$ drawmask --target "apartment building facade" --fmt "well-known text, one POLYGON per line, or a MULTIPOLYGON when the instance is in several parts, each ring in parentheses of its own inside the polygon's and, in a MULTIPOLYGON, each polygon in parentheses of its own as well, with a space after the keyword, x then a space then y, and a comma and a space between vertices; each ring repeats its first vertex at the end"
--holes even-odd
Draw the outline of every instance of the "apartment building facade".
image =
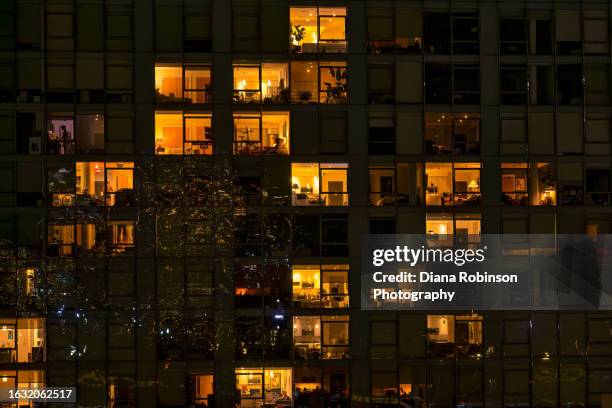
POLYGON ((426 407, 612 407, 612 314, 608 312, 365 312, 360 307, 361 240, 363 235, 404 233, 472 237, 482 234, 609 234, 612 227, 610 1, 216 0, 13 0, 0 3, 0 382, 15 386, 77 386, 78 407, 202 407, 426 407))

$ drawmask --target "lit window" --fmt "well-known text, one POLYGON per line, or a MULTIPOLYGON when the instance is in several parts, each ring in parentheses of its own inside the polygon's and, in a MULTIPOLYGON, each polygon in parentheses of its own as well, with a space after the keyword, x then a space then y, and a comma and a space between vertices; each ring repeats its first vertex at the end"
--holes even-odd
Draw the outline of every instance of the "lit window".
POLYGON ((209 403, 212 403, 214 395, 214 376, 211 374, 205 374, 203 375, 194 375, 190 376, 190 404, 199 407, 207 407, 209 403))
POLYGON ((502 203, 506 205, 521 206, 531 205, 536 206, 547 206, 556 205, 556 184, 554 176, 552 163, 533 163, 530 165, 527 163, 502 163, 501 167, 502 203))
POLYGON ((501 167, 502 169, 501 179, 502 191, 502 200, 504 205, 517 205, 524 206, 528 204, 528 173, 529 171, 527 163, 502 163, 501 167))
POLYGON ((183 96, 183 77, 182 66, 170 66, 156 65, 155 70, 155 82, 156 98, 158 102, 182 102, 183 96))
POLYGON ((240 395, 240 400, 239 407, 243 408, 263 406, 265 400, 265 405, 276 406, 292 406, 292 395, 293 385, 291 368, 248 369, 240 368, 235 370, 237 394, 240 395))
POLYGON ((75 142, 74 133, 74 118, 70 117, 55 117, 47 120, 47 150, 48 154, 59 155, 74 154, 74 146, 75 142))
POLYGON ((529 189, 535 193, 531 198, 531 205, 549 206, 557 204, 556 187, 556 181, 553 166, 551 163, 532 163, 532 168, 536 167, 537 171, 532 171, 531 173, 529 189))
POLYGON ((480 155, 480 115, 472 113, 426 113, 425 140, 426 153, 430 155, 442 155, 446 154, 467 155, 480 155))
POLYGON ((211 68, 207 66, 187 65, 189 66, 175 65, 168 65, 156 64, 155 69, 155 81, 156 101, 159 103, 194 103, 199 104, 210 103, 209 99, 211 95, 211 68))
POLYGON ((94 114, 76 114, 76 149, 77 153, 101 152, 104 150, 105 134, 105 126, 104 115, 94 114))
POLYGON ((318 81, 318 64, 315 62, 292 62, 291 67, 291 103, 298 103, 306 104, 310 103, 317 103, 318 81))
POLYGON ((324 7, 320 8, 312 7, 290 7, 291 43, 291 48, 293 52, 300 53, 312 53, 321 52, 342 53, 346 52, 346 34, 345 29, 346 21, 346 8, 342 7, 324 7))
POLYGON ((71 224, 64 225, 60 224, 51 224, 48 226, 47 237, 47 255, 52 256, 69 256, 73 253, 75 241, 75 226, 71 224))
POLYGON ((94 205, 103 206, 105 202, 105 164, 102 162, 77 162, 76 167, 76 185, 77 203, 80 205, 94 205))
POLYGON ((134 166, 133 162, 106 162, 106 206, 129 206, 134 204, 133 184, 134 170, 134 166))
POLYGON ((302 308, 343 308, 348 307, 349 303, 348 286, 348 265, 325 265, 321 267, 316 265, 295 265, 293 268, 293 303, 295 307, 302 308))
POLYGON ((265 103, 284 104, 288 103, 288 64, 284 63, 264 63, 260 65, 234 65, 234 103, 265 103))
POLYGON ((294 357, 302 359, 338 359, 348 357, 349 351, 349 316, 295 316, 293 319, 293 329, 294 357))
POLYGON ((483 317, 475 314, 466 316, 440 315, 427 315, 427 335, 429 347, 429 354, 433 357, 445 357, 454 355, 472 357, 481 357, 482 353, 482 325, 483 317))
POLYGON ((343 104, 347 103, 347 96, 348 92, 347 87, 347 72, 346 63, 327 63, 319 66, 319 88, 319 102, 327 104, 343 104))
POLYGON ((292 190, 292 205, 297 206, 314 206, 318 205, 329 206, 348 206, 348 192, 347 188, 348 174, 348 164, 314 163, 293 163, 291 184, 292 190))
POLYGON ((454 189, 453 200, 454 205, 460 205, 464 206, 480 204, 480 163, 454 163, 454 181, 453 185, 454 189))
POLYGON ((260 81, 260 68, 256 65, 254 66, 240 65, 238 66, 234 66, 233 70, 234 76, 234 101, 244 103, 261 102, 260 81))
POLYGON ((0 319, 0 357, 3 363, 23 363, 42 362, 46 360, 45 349, 45 326, 44 319, 38 318, 18 318, 17 320, 13 319, 0 319))
POLYGON ((37 287, 39 284, 40 274, 37 273, 37 269, 30 267, 25 268, 20 268, 18 272, 18 285, 20 294, 28 298, 36 297, 37 287))
POLYGON ((128 252, 134 248, 134 221, 108 221, 108 230, 110 237, 111 252, 115 254, 120 254, 128 252))
POLYGON ((47 237, 47 255, 52 256, 71 256, 78 252, 100 251, 104 251, 104 236, 103 225, 84 222, 79 222, 75 224, 68 224, 55 222, 51 222, 48 226, 47 237))
POLYGON ((52 206, 71 206, 75 204, 82 206, 129 206, 134 204, 133 187, 133 177, 134 167, 133 162, 77 162, 75 167, 76 171, 76 179, 74 170, 64 168, 48 170, 48 188, 52 196, 52 206))
POLYGON ((345 62, 327 62, 323 63, 311 62, 292 62, 291 67, 291 99, 292 103, 306 104, 312 103, 339 104, 343 104, 347 103, 348 91, 347 85, 348 73, 347 67, 345 62))
POLYGON ((468 205, 479 205, 480 201, 480 163, 455 163, 454 165, 449 163, 426 163, 426 205, 431 206, 468 205))
POLYGON ((242 155, 273 154, 279 154, 284 155, 289 154, 289 113, 276 113, 257 114, 259 113, 247 114, 234 114, 234 138, 235 154, 242 155))
POLYGON ((212 117, 208 114, 198 114, 164 113, 156 112, 155 117, 155 142, 157 155, 211 155, 213 151, 212 128, 212 117))
POLYGON ((202 104, 210 102, 211 92, 211 68, 203 66, 186 66, 184 69, 184 102, 189 103, 202 104))
POLYGON ((475 243, 480 241, 481 227, 481 216, 478 214, 454 214, 434 213, 428 213, 426 217, 426 231, 429 243, 444 245, 453 245, 454 242, 461 243, 475 243))

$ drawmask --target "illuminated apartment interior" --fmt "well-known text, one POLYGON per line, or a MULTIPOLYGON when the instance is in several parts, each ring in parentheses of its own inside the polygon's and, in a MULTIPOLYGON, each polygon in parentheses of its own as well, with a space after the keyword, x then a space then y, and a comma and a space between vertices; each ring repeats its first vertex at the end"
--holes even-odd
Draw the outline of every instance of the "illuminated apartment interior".
POLYGON ((348 75, 347 67, 345 62, 327 62, 295 61, 291 63, 291 102, 298 104, 310 104, 319 102, 325 104, 343 104, 347 103, 348 91, 347 85, 348 75))
POLYGON ((49 155, 65 155, 79 153, 90 153, 103 152, 105 144, 105 115, 96 113, 64 113, 55 112, 47 118, 47 131, 46 150, 49 155))
POLYGON ((478 205, 480 202, 480 163, 434 163, 428 162, 426 165, 426 205, 431 206, 470 205, 478 205))
POLYGON ((293 268, 293 303, 295 307, 302 308, 345 308, 349 306, 348 287, 348 265, 295 265, 293 268))
POLYGON ((190 377, 190 402, 196 406, 207 406, 214 398, 214 374, 200 374, 198 375, 194 375, 190 377))
POLYGON ((336 315, 328 316, 293 316, 293 336, 294 358, 310 360, 315 359, 340 359, 348 357, 349 353, 349 317, 336 315))
POLYGON ((80 222, 76 224, 49 224, 48 228, 47 245, 47 250, 50 255, 61 256, 68 256, 73 255, 75 250, 81 251, 99 251, 103 250, 104 240, 104 231, 99 227, 97 228, 96 224, 80 222))
POLYGON ((304 53, 326 52, 329 53, 341 53, 346 52, 346 8, 340 7, 290 7, 291 36, 291 43, 293 52, 304 53))
POLYGON ((82 205, 88 203, 91 205, 104 205, 105 201, 105 162, 77 162, 76 167, 76 186, 77 202, 82 205))
POLYGON ((211 90, 211 71, 209 66, 189 66, 156 64, 155 69, 155 81, 156 101, 159 103, 190 103, 201 104, 208 103, 211 90))
POLYGON ((289 154, 290 147, 289 114, 287 113, 273 112, 275 113, 255 114, 234 114, 234 139, 235 153, 242 155, 275 154, 285 155, 289 154))
POLYGON ((105 119, 104 115, 96 114, 76 114, 76 128, 75 132, 76 152, 103 152, 105 143, 105 119))
POLYGON ((240 397, 239 407, 247 408, 268 406, 283 407, 288 407, 292 406, 293 385, 291 368, 239 368, 235 369, 236 383, 236 390, 240 397))
POLYGON ((47 150, 48 154, 59 155, 74 154, 75 134, 75 123, 73 115, 69 117, 58 114, 55 116, 47 119, 47 150))
POLYGON ((292 163, 292 177, 291 181, 292 189, 292 205, 297 206, 314 206, 318 205, 329 206, 348 206, 348 192, 347 188, 348 164, 316 163, 292 163))
POLYGON ((437 239, 438 237, 444 242, 449 241, 449 243, 456 242, 471 242, 478 241, 481 233, 481 216, 478 214, 460 214, 428 213, 426 217, 426 228, 428 239, 437 239))
POLYGON ((210 114, 188 114, 164 112, 156 112, 155 117, 155 150, 157 155, 211 155, 213 151, 212 126, 212 119, 210 114))
POLYGON ((429 348, 430 355, 440 357, 450 356, 456 354, 460 356, 465 356, 480 357, 482 354, 482 341, 483 337, 482 326, 483 317, 475 314, 473 315, 427 315, 427 328, 429 348))
POLYGON ((288 76, 288 63, 262 63, 261 65, 235 64, 233 70, 233 75, 234 103, 269 103, 284 104, 288 103, 288 89, 289 85, 288 76))
POLYGON ((318 63, 310 61, 295 61, 291 63, 291 103, 298 103, 306 104, 311 103, 317 103, 318 99, 318 84, 319 82, 318 63))
POLYGON ((128 252, 134 248, 134 221, 108 221, 107 225, 112 253, 117 254, 128 252))
POLYGON ((473 113, 439 113, 427 112, 425 115, 425 149, 427 154, 432 155, 445 155, 449 154, 462 155, 480 155, 480 115, 473 113))
MULTIPOLYGON (((12 370, 0 370, 0 387, 13 388, 21 388, 34 390, 44 388, 45 386, 45 370, 19 369, 18 371, 12 370)), ((32 407, 31 402, 27 400, 21 400, 16 404, 12 404, 2 405, 11 408, 32 407)))
POLYGON ((157 101, 160 102, 182 102, 183 98, 183 71, 182 66, 162 65, 155 65, 155 86, 157 101))
POLYGON ((134 185, 134 162, 105 162, 106 176, 106 204, 109 206, 128 206, 134 204, 134 197, 133 193, 134 185))
POLYGON ((556 205, 556 184, 553 171, 552 164, 548 163, 501 163, 501 172, 502 204, 516 206, 524 206, 528 205, 537 206, 551 206, 556 205))
POLYGON ((43 318, 24 318, 12 319, 4 318, 0 320, 0 361, 3 363, 29 363, 42 362, 46 360, 45 337, 45 323, 43 318))

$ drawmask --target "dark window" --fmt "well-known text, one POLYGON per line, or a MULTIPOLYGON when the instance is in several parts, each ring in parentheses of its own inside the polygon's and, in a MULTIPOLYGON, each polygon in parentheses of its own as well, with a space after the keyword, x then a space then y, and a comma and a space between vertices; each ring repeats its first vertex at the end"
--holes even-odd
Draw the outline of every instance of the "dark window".
POLYGON ((296 216, 293 228, 292 240, 294 256, 302 257, 315 256, 319 256, 319 218, 316 216, 296 216))
POLYGON ((348 256, 348 222, 345 215, 330 215, 321 217, 321 250, 322 256, 348 256))
POLYGON ((526 49, 527 41, 525 20, 521 19, 502 19, 500 22, 500 54, 518 55, 526 53, 526 49))
POLYGON ((40 154, 42 150, 42 142, 41 132, 36 130, 36 113, 18 112, 16 117, 17 151, 18 154, 40 154))
POLYGON ((235 193, 234 195, 235 205, 239 206, 260 205, 262 196, 261 179, 259 176, 238 176, 235 180, 235 193))
POLYGON ((594 205, 602 205, 606 206, 610 204, 610 194, 611 190, 610 177, 610 169, 586 169, 586 194, 587 204, 594 205))
POLYGON ((368 68, 368 103, 373 104, 391 104, 395 102, 394 70, 392 65, 380 65, 370 65, 368 68))
POLYGON ((273 309, 286 306, 291 300, 291 278, 289 266, 285 264, 277 263, 278 264, 258 265, 240 265, 236 266, 234 276, 234 286, 235 304, 237 307, 256 308, 269 308, 273 309))
POLYGON ((461 13, 459 14, 454 14, 452 23, 453 29, 453 52, 457 54, 479 54, 479 41, 478 18, 478 14, 474 13, 461 13))
POLYGON ((552 25, 551 21, 547 20, 536 20, 536 35, 535 42, 536 48, 535 53, 541 55, 548 55, 552 54, 552 25))
MULTIPOLYGON (((530 92, 531 102, 532 104, 543 105, 549 105, 553 103, 554 97, 554 69, 550 66, 535 66, 535 78, 530 77, 530 87, 535 89, 535 92, 530 92)), ((533 69, 531 71, 533 74, 533 69)))
POLYGON ((214 321, 212 315, 208 312, 199 310, 193 312, 186 321, 185 334, 185 347, 189 359, 213 359, 216 346, 215 331, 214 321))
POLYGON ((450 54, 450 44, 451 30, 450 17, 449 13, 426 13, 424 19, 424 39, 426 52, 434 54, 450 54))
POLYGON ((290 320, 289 316, 279 313, 272 316, 267 316, 264 318, 265 336, 265 354, 266 358, 281 359, 286 359, 290 358, 290 352, 292 344, 290 330, 290 320))
POLYGON ((285 257, 289 256, 290 249, 289 247, 291 231, 290 218, 284 214, 270 214, 265 216, 264 231, 264 256, 273 257, 285 257))
POLYGON ((502 104, 527 104, 527 72, 525 67, 518 65, 514 66, 501 66, 501 100, 502 104))
POLYGON ((251 214, 240 217, 236 217, 235 222, 235 254, 237 257, 258 256, 262 256, 262 222, 260 216, 255 214, 251 214))
POLYGON ((426 103, 431 104, 450 104, 451 98, 450 99, 451 89, 451 66, 446 64, 426 64, 425 77, 426 81, 425 85, 426 97, 426 103))
POLYGON ((235 345, 236 359, 244 360, 248 359, 263 358, 264 354, 264 346, 263 342, 264 332, 264 327, 262 319, 257 317, 237 317, 235 323, 235 345))
POLYGON ((480 104, 480 88, 479 67, 476 65, 460 65, 458 66, 454 66, 453 71, 453 102, 460 104, 480 104))
POLYGON ((396 154, 395 129, 393 119, 375 118, 371 118, 369 121, 368 148, 368 153, 377 155, 396 154))
POLYGON ((396 222, 394 218, 372 218, 369 222, 369 234, 396 234, 396 222))
POLYGON ((583 96, 582 66, 577 64, 575 65, 559 65, 557 68, 557 93, 558 91, 557 99, 558 103, 575 105, 582 104, 583 96))

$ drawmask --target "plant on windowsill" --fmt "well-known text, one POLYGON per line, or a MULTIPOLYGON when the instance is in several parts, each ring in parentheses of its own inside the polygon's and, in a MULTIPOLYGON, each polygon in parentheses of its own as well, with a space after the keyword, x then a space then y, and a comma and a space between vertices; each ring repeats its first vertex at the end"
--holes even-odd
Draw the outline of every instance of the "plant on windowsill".
POLYGON ((301 42, 304 38, 305 33, 306 29, 300 25, 295 25, 292 29, 292 51, 297 53, 301 52, 301 42))

